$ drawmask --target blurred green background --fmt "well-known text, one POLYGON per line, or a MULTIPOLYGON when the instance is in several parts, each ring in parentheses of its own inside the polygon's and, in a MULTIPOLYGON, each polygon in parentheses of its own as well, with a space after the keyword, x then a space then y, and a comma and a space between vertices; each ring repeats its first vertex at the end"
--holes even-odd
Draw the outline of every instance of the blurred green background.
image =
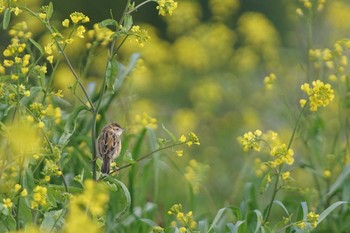
MULTIPOLYGON (((295 115, 299 108, 299 100, 302 96, 300 85, 306 81, 307 45, 307 24, 306 19, 297 15, 295 11, 301 1, 279 0, 187 0, 179 0, 177 8, 173 15, 165 18, 158 15, 155 2, 147 5, 134 13, 134 23, 147 30, 151 38, 142 49, 131 39, 127 41, 118 57, 126 64, 131 54, 136 52, 141 54, 142 59, 119 94, 107 117, 107 121, 116 121, 127 128, 133 124, 136 115, 144 112, 158 120, 157 136, 166 136, 162 124, 177 136, 192 131, 198 135, 202 146, 185 149, 184 157, 176 157, 175 149, 160 153, 162 163, 155 165, 149 162, 136 165, 138 176, 136 187, 137 198, 136 205, 143 205, 146 201, 156 203, 161 211, 165 212, 175 202, 196 210, 198 215, 209 213, 213 214, 220 208, 227 205, 239 205, 242 199, 245 183, 251 182, 258 187, 259 179, 255 173, 254 160, 255 156, 243 153, 241 147, 237 142, 237 137, 247 131, 256 129, 277 131, 285 141, 289 138, 295 123, 295 115), (199 187, 195 195, 191 194, 190 184, 185 175, 190 173, 189 162, 193 159, 210 167, 195 172, 192 179, 199 187), (264 83, 264 78, 273 72, 278 77, 270 90, 264 83)), ((350 6, 349 1, 328 1, 323 11, 315 16, 313 27, 314 33, 312 48, 329 47, 337 40, 348 34, 350 27, 350 16, 350 6)), ((125 1, 94 0, 54 1, 55 17, 60 20, 67 18, 72 11, 80 11, 90 17, 90 28, 93 24, 110 17, 111 8, 115 18, 119 18, 124 8, 125 1)), ((106 54, 99 54, 96 58, 85 82, 100 82, 103 77, 106 54)), ((64 90, 65 97, 70 98, 67 86, 74 80, 63 65, 57 73, 55 85, 64 90)), ((79 67, 79 58, 84 45, 69 48, 66 52, 74 59, 75 65, 79 67)), ((313 183, 303 176, 303 171, 296 171, 295 184, 312 187, 313 183), (298 174, 303 177, 302 182, 298 182, 298 174)), ((118 177, 127 183, 128 171, 124 169, 118 177)), ((297 167, 302 157, 296 152, 297 167)), ((37 37, 44 37, 37 27, 37 37)), ((152 148, 145 146, 144 154, 152 148)), ((264 202, 266 194, 258 197, 264 202)), ((1 35, 3 41, 6 35, 1 35)))

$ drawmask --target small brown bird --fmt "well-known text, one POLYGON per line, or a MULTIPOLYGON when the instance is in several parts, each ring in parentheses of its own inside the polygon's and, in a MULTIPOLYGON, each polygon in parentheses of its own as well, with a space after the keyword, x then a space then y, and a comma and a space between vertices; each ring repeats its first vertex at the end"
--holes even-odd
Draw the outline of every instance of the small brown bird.
POLYGON ((110 123, 103 128, 97 140, 97 149, 99 153, 99 154, 103 161, 101 169, 101 172, 108 175, 110 172, 110 167, 111 161, 118 157, 121 151, 121 137, 123 130, 121 126, 116 123, 110 123))

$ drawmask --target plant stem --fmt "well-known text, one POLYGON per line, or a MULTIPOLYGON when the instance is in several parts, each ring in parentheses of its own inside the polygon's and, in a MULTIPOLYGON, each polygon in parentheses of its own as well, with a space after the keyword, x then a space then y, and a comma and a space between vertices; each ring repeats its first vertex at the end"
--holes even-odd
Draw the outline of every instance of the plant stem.
POLYGON ((141 3, 131 10, 126 13, 129 14, 130 14, 135 11, 142 6, 150 2, 155 1, 153 0, 147 0, 141 3))
MULTIPOLYGON (((277 176, 275 181, 273 194, 269 203, 265 219, 264 220, 265 224, 267 222, 271 212, 272 206, 278 191, 280 191, 279 190, 278 186, 281 172, 283 168, 283 163, 279 168, 276 174, 277 176)), ((301 120, 301 118, 306 107, 308 103, 308 100, 300 112, 295 125, 290 139, 287 147, 287 151, 289 150, 291 146, 295 136, 296 132, 301 120)))
MULTIPOLYGON (((143 160, 149 157, 155 153, 172 147, 180 145, 187 143, 188 142, 179 142, 181 143, 177 143, 163 147, 157 149, 139 158, 134 161, 137 162, 138 162, 143 160)), ((122 169, 124 169, 131 166, 136 163, 130 163, 128 164, 127 164, 119 168, 118 167, 118 171, 122 169)), ((111 174, 115 172, 116 171, 112 171, 111 174)))
POLYGON ((92 135, 91 137, 92 143, 92 164, 93 176, 93 180, 96 180, 97 178, 97 169, 96 162, 97 158, 96 141, 96 122, 97 117, 101 104, 103 96, 105 92, 106 86, 106 79, 104 76, 104 80, 101 88, 100 95, 96 108, 93 115, 92 135))

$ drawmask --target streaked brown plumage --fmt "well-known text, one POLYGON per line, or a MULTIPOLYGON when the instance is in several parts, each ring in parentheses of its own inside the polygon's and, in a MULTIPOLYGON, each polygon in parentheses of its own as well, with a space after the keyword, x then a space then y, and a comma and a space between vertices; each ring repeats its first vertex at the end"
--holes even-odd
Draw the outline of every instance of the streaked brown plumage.
POLYGON ((118 157, 120 153, 121 149, 121 140, 120 138, 123 131, 122 127, 121 127, 116 123, 110 123, 103 128, 97 140, 97 149, 99 154, 103 161, 101 168, 101 172, 104 174, 109 174, 110 172, 110 167, 111 161, 118 157))

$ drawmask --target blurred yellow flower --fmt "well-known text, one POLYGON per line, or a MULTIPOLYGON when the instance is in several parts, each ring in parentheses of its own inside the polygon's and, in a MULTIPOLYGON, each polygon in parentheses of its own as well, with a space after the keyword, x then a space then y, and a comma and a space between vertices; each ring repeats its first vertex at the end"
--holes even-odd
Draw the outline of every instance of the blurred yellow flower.
POLYGON ((10 208, 14 205, 13 204, 10 198, 6 198, 6 200, 4 197, 3 202, 3 206, 6 208, 10 208))
POLYGON ((42 142, 37 130, 36 129, 32 124, 28 124, 28 122, 18 122, 5 128, 6 136, 6 137, 15 156, 13 157, 15 158, 18 156, 30 156, 34 153, 40 152, 41 148, 42 142))
POLYGON ((173 0, 157 0, 158 7, 157 5, 156 9, 159 10, 159 15, 165 16, 168 15, 172 15, 174 10, 177 8, 177 2, 176 2, 173 0))

